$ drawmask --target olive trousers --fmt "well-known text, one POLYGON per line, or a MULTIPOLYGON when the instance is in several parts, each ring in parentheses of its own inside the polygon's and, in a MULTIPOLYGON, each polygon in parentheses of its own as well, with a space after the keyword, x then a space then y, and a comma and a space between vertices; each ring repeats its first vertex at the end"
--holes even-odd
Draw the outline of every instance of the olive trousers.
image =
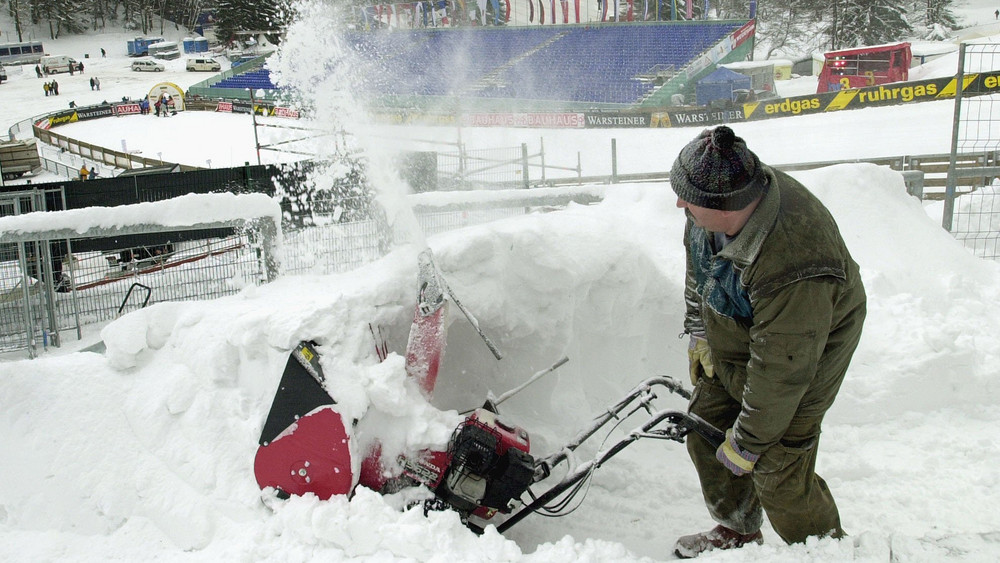
MULTIPOLYGON (((835 502, 826 482, 815 473, 820 420, 800 421, 794 426, 815 428, 813 436, 789 436, 762 453, 751 474, 736 477, 716 459, 716 448, 700 436, 692 433, 687 439, 687 449, 698 473, 705 501, 712 517, 720 524, 742 534, 752 534, 762 526, 762 509, 778 535, 787 543, 804 542, 808 536, 844 536, 835 502)), ((700 376, 689 404, 689 411, 720 429, 725 430, 733 426, 741 410, 741 404, 734 399, 717 379, 700 376)))

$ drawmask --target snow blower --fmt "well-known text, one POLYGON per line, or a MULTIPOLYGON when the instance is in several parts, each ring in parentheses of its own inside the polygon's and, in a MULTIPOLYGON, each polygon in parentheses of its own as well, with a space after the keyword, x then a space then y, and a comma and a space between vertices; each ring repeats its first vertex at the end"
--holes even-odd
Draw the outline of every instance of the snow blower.
MULTIPOLYGON (((689 400, 690 394, 679 382, 665 375, 645 379, 618 401, 602 411, 566 445, 545 457, 532 456, 528 431, 503 419, 498 407, 503 402, 569 360, 563 358, 550 367, 535 374, 522 385, 497 397, 488 396, 483 406, 470 412, 456 428, 444 451, 425 451, 397 460, 396 469, 389 478, 377 447, 363 462, 358 484, 388 495, 409 487, 425 487, 433 493, 433 500, 424 501, 424 510, 447 509, 456 511, 470 528, 480 532, 498 513, 507 516, 495 526, 502 533, 534 512, 557 517, 573 511, 572 505, 598 468, 637 440, 649 438, 682 442, 692 431, 717 446, 724 440, 724 433, 691 413, 655 407, 661 391, 689 400), (646 419, 624 436, 581 464, 574 457, 576 450, 613 421, 616 428, 638 413, 646 419)), ((323 500, 337 494, 351 494, 354 485, 349 444, 352 425, 345 424, 333 407, 336 403, 324 387, 324 378, 314 343, 304 341, 291 353, 261 434, 254 467, 257 484, 273 499, 312 493, 323 500)), ((429 249, 421 252, 418 297, 406 350, 406 370, 428 396, 433 389, 444 346, 444 322, 449 299, 464 313, 498 360, 503 355, 483 333, 476 319, 456 298, 437 269, 429 249)), ((379 346, 379 359, 384 359, 385 346, 379 346)))

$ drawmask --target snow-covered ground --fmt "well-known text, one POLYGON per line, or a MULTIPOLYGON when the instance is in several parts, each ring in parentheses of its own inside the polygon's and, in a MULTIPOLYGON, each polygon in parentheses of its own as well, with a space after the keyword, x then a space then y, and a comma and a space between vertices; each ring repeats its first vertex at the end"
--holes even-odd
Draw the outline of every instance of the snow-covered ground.
MULTIPOLYGON (((675 537, 713 526, 704 508, 696 478, 682 444, 639 441, 599 470, 577 512, 558 520, 532 515, 502 536, 490 528, 480 537, 465 529, 454 514, 401 510, 402 500, 360 490, 350 499, 294 498, 273 512, 260 503, 252 468, 257 439, 288 352, 301 339, 317 339, 333 391, 345 413, 365 413, 366 433, 396 439, 395 447, 441 446, 459 412, 516 386, 564 355, 571 361, 502 405, 503 416, 531 432, 533 454, 549 454, 636 383, 655 374, 686 378, 686 341, 678 339, 683 311, 683 216, 667 183, 609 187, 604 203, 507 220, 423 239, 419 232, 381 261, 343 275, 289 277, 210 302, 158 304, 110 323, 102 333, 108 353, 73 352, 74 343, 32 361, 11 359, 0 363, 0 560, 528 561, 532 562, 668 560, 675 537), (506 356, 496 362, 465 318, 453 306, 441 375, 430 406, 403 380, 403 352, 416 292, 416 255, 426 242, 459 297, 506 356), (379 363, 368 323, 383 328, 391 355, 379 363)), ((870 301, 865 333, 837 402, 827 417, 818 467, 837 499, 848 538, 787 546, 765 525, 765 545, 705 557, 716 561, 995 561, 1000 559, 1000 467, 996 463, 1000 389, 1000 266, 972 257, 905 191, 899 174, 869 165, 842 165, 796 175, 831 208, 862 271, 870 301)), ((947 101, 735 125, 766 163, 947 151, 952 108, 947 101)), ((610 171, 609 139, 617 139, 620 172, 665 170, 698 129, 577 131, 461 130, 462 139, 475 147, 510 146, 543 138, 552 163, 583 157, 584 175, 610 171)), ((211 122, 187 111, 171 123, 191 122, 191 133, 159 134, 166 120, 122 118, 113 126, 145 152, 167 151, 181 162, 241 160, 253 145, 245 116, 211 122), (217 134, 219 140, 193 152, 189 140, 217 134)), ((12 123, 58 106, 39 92, 12 103, 6 97, 36 78, 21 76, 1 85, 0 124, 12 123)), ((349 124, 366 144, 392 145, 392 137, 454 139, 454 129, 365 127, 349 124)), ((381 170, 372 176, 402 231, 408 223, 400 180, 381 170)), ((324 95, 324 78, 309 66, 291 74, 288 60, 280 63, 291 85, 317 80, 316 96, 324 95)), ((101 95, 142 94, 138 82, 113 89, 111 48, 101 95)), ((303 22, 298 43, 319 37, 327 21, 303 22)), ((970 0, 962 4, 992 18, 994 7, 970 0)), ((684 408, 680 399, 663 398, 663 407, 684 408)), ((76 123, 81 139, 100 133, 76 123)), ((102 37, 80 48, 99 52, 102 37)), ((630 419, 611 438, 642 422, 630 419)))

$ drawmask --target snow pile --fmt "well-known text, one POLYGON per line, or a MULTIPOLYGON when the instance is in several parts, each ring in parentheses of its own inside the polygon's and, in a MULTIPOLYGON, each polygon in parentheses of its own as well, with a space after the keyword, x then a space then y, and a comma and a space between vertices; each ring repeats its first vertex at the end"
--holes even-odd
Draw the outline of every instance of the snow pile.
MULTIPOLYGON (((448 318, 448 344, 432 407, 404 377, 402 356, 416 292, 416 247, 405 247, 364 268, 341 275, 291 277, 210 302, 157 304, 113 322, 103 333, 108 355, 83 353, 4 363, 0 396, 0 551, 36 560, 128 558, 294 560, 349 560, 388 559, 493 561, 642 560, 641 554, 664 559, 676 536, 710 525, 684 447, 672 442, 635 445, 601 469, 578 512, 557 521, 531 516, 502 537, 491 528, 480 537, 466 530, 454 514, 403 510, 405 500, 361 491, 351 499, 294 498, 273 512, 261 505, 251 466, 261 428, 288 352, 301 338, 318 340, 325 372, 343 413, 361 418, 357 448, 373 436, 397 438, 389 447, 402 450, 443 444, 463 411, 479 405, 488 393, 501 394, 566 354, 571 362, 503 404, 504 416, 531 431, 533 454, 549 454, 596 414, 647 376, 686 374, 685 341, 678 339, 683 311, 683 217, 667 184, 646 184, 612 190, 602 204, 531 215, 433 237, 429 241, 446 279, 506 355, 498 363, 455 307, 448 318), (369 323, 385 336, 391 355, 379 363, 369 323)), ((999 314, 992 298, 1000 285, 996 264, 976 260, 930 220, 891 170, 867 165, 847 165, 798 174, 830 206, 862 270, 869 293, 869 317, 859 351, 827 424, 820 470, 836 493, 851 539, 786 547, 766 528, 767 544, 718 557, 728 560, 886 560, 889 551, 918 558, 958 553, 995 557, 1000 551, 987 532, 997 529, 993 426, 1000 418, 996 405, 999 314), (948 435, 946 451, 936 443, 948 435)))

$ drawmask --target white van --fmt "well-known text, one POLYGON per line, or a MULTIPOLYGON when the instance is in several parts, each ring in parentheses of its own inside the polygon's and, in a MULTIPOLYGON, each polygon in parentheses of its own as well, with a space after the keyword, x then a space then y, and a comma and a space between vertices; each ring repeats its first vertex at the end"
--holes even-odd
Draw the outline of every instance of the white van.
POLYGON ((79 63, 74 59, 66 55, 50 55, 41 57, 40 66, 44 74, 51 74, 63 72, 70 72, 70 64, 75 72, 79 67, 79 63))
POLYGON ((221 70, 221 64, 213 58, 193 58, 187 60, 186 67, 186 71, 217 71, 221 70))

